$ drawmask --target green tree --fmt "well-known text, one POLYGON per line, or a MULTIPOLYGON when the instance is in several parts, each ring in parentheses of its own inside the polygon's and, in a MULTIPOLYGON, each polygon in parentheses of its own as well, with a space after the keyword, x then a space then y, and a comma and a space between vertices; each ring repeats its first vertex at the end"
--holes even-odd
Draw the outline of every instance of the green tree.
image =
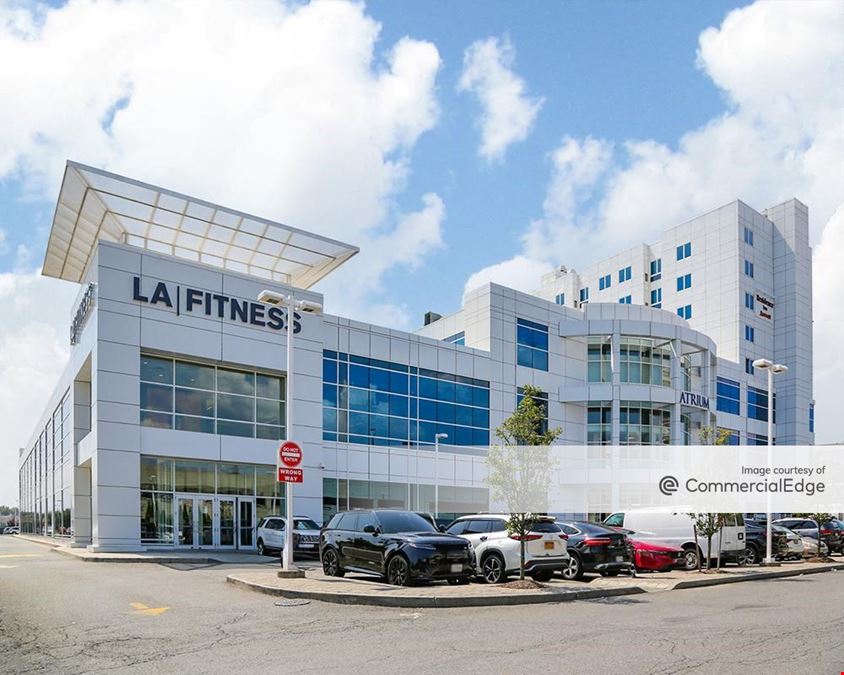
POLYGON ((503 502, 507 507, 510 516, 506 524, 508 534, 520 541, 520 579, 524 579, 526 537, 540 514, 547 511, 547 498, 551 477, 555 464, 550 447, 563 431, 559 429, 545 429, 547 413, 541 390, 527 384, 523 389, 523 397, 513 414, 496 429, 496 435, 503 444, 491 446, 488 455, 488 475, 486 482, 490 489, 492 500, 503 502), (522 509, 526 503, 535 506, 528 513, 522 509))
MULTIPOLYGON (((706 537, 707 541, 706 570, 710 570, 710 562, 712 559, 712 539, 715 534, 719 534, 723 527, 725 514, 709 513, 690 513, 687 515, 692 519, 695 536, 695 540, 697 541, 698 536, 706 537)), ((698 570, 701 570, 701 563, 700 556, 698 556, 698 570)), ((719 550, 721 546, 720 537, 719 538, 719 550)), ((720 563, 720 554, 719 556, 719 565, 720 563)))

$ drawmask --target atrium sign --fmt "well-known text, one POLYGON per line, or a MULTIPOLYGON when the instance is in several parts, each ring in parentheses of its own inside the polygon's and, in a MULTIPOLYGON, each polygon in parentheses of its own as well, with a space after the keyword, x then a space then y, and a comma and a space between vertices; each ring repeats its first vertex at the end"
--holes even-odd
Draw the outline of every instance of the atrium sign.
POLYGON ((701 394, 683 391, 680 395, 680 404, 682 404, 705 409, 709 409, 709 398, 701 394))
MULTIPOLYGON (((177 316, 183 313, 202 314, 206 316, 249 324, 254 326, 265 327, 275 330, 284 330, 286 326, 287 313, 284 309, 254 301, 239 299, 226 295, 189 287, 173 286, 161 281, 157 282, 151 294, 145 295, 142 291, 140 277, 133 277, 133 300, 144 303, 175 309, 177 316)), ((294 312, 293 334, 301 332, 301 316, 294 312)))

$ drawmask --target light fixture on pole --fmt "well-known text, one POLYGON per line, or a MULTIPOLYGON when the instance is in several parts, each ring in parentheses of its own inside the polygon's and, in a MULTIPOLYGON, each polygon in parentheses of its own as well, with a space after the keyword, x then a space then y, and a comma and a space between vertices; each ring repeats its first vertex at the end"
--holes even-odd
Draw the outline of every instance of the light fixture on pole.
POLYGON ((439 479, 438 454, 439 456, 439 441, 444 440, 448 438, 448 434, 444 433, 435 433, 435 502, 434 506, 435 514, 434 513, 435 519, 439 517, 439 501, 438 497, 439 479))
MULTIPOLYGON (((767 370, 768 391, 767 430, 767 464, 769 472, 772 472, 773 423, 773 401, 774 397, 773 380, 774 375, 787 372, 789 367, 781 364, 776 364, 767 359, 758 359, 753 361, 753 368, 767 370)), ((766 544, 766 556, 764 562, 765 566, 775 564, 772 555, 772 532, 771 493, 767 492, 766 544)))
MULTIPOLYGON (((293 341, 295 312, 315 314, 321 314, 323 307, 320 303, 307 300, 297 300, 290 295, 285 295, 269 290, 263 290, 258 296, 258 302, 287 308, 286 327, 286 370, 285 385, 286 435, 288 440, 294 440, 293 413, 293 341)), ((285 485, 285 510, 286 516, 284 544, 282 551, 282 566, 285 571, 293 571, 293 525, 294 521, 293 498, 293 484, 288 481, 285 485)))

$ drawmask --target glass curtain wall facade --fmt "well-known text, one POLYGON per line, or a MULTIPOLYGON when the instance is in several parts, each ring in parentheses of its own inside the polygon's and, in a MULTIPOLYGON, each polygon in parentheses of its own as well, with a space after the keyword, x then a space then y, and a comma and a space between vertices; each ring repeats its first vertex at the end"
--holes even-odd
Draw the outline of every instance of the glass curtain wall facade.
POLYGON ((261 465, 198 461, 149 456, 141 456, 140 487, 141 543, 174 545, 175 494, 186 494, 255 497, 256 523, 264 516, 284 513, 285 501, 282 496, 284 489, 276 482, 275 467, 271 465, 261 465))
POLYGON ((449 446, 485 446, 489 444, 489 382, 345 353, 325 350, 323 362, 323 440, 373 445, 415 446, 433 444, 436 433, 447 433, 449 446))
POLYGON ((282 376, 225 366, 217 366, 151 355, 142 354, 140 372, 140 423, 145 426, 236 436, 277 440, 285 437, 285 388, 282 376))
POLYGON ((58 405, 48 419, 36 442, 29 451, 27 459, 22 463, 19 475, 21 532, 54 537, 68 537, 72 535, 72 481, 74 456, 72 406, 70 395, 67 391, 58 405))

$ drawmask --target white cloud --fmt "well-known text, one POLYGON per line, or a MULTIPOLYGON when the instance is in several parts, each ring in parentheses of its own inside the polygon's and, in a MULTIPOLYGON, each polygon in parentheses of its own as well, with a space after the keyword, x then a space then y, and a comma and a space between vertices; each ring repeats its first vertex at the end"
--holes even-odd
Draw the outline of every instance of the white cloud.
MULTIPOLYGON (((16 67, 0 67, 0 91, 9 94, 0 109, 0 179, 20 179, 32 197, 54 201, 65 162, 69 158, 344 240, 361 247, 362 255, 335 273, 332 283, 355 290, 341 313, 382 323, 408 323, 406 310, 383 293, 381 278, 395 265, 414 267, 442 241, 443 202, 434 194, 424 195, 421 211, 405 216, 395 214, 395 198, 405 187, 412 150, 420 136, 435 126, 439 113, 435 87, 441 59, 434 44, 406 37, 391 45, 379 43, 380 27, 358 2, 319 1, 308 4, 102 0, 80 0, 60 6, 0 5, 0 63, 16 67)), ((50 357, 20 373, 20 386, 7 385, 7 391, 27 391, 10 410, 39 409, 54 383, 60 357, 41 311, 15 315, 40 317, 22 324, 0 324, 0 341, 7 356, 31 342, 50 357)), ((17 250, 16 282, 30 290, 31 247, 17 250)), ((3 442, 2 462, 16 465, 16 451, 3 442)), ((70 307, 57 310, 62 336, 70 307)), ((21 415, 8 418, 27 431, 30 420, 21 415)))
POLYGON ((485 39, 476 41, 464 51, 464 62, 458 90, 471 92, 478 98, 482 108, 480 120, 481 134, 481 143, 478 150, 480 156, 490 161, 502 158, 511 143, 525 140, 533 127, 536 117, 544 102, 543 98, 527 96, 525 81, 511 70, 515 60, 515 49, 507 36, 502 41, 495 37, 485 39))
POLYGON ((547 261, 532 259, 518 254, 514 258, 487 267, 471 275, 464 286, 464 294, 487 283, 495 283, 529 293, 538 290, 540 276, 554 269, 547 261))
POLYGON ((26 446, 69 356, 68 336, 68 308, 79 289, 74 284, 45 278, 35 273, 24 274, 0 273, 0 379, 3 383, 0 393, 0 426, 4 431, 0 455, 0 462, 4 468, 0 473, 0 504, 17 502, 17 478, 18 448, 26 446))
MULTIPOLYGON (((729 13, 719 27, 701 33, 697 65, 724 93, 728 108, 723 114, 681 136, 675 149, 653 140, 629 140, 615 147, 605 140, 565 138, 552 155, 552 170, 541 218, 528 225, 519 257, 583 267, 592 261, 636 243, 654 240, 667 227, 738 198, 759 209, 796 197, 810 208, 810 242, 823 241, 824 255, 816 258, 815 308, 817 316, 823 315, 821 280, 840 273, 840 265, 827 261, 835 227, 834 213, 844 201, 844 53, 841 49, 841 26, 844 19, 844 4, 819 0, 814 2, 761 1, 729 13)), ((825 335, 817 344, 815 362, 842 362, 835 345, 844 342, 844 330, 839 322, 829 321, 815 330, 825 335)), ((818 424, 818 441, 844 438, 844 417, 831 415, 818 424)), ((835 404, 819 368, 818 415, 835 404)), ((520 284, 523 266, 512 264, 520 284)))

